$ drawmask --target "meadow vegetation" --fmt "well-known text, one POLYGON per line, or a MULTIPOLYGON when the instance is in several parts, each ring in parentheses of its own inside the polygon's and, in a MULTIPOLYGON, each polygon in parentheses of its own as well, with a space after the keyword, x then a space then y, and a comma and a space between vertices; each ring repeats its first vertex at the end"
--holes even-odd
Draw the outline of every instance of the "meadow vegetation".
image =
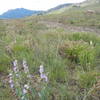
MULTIPOLYGON (((23 96, 21 93, 23 85, 27 83, 31 86, 30 91, 24 96, 27 98, 22 98, 19 100, 99 100, 100 98, 100 42, 100 34, 98 34, 100 31, 99 29, 100 25, 100 14, 96 13, 95 12, 92 16, 84 13, 85 12, 90 8, 88 7, 86 8, 79 8, 81 9, 75 8, 76 9, 71 8, 69 12, 69 10, 65 10, 66 13, 56 14, 50 14, 46 15, 34 16, 28 18, 15 20, 0 20, 0 100, 14 100, 19 98, 23 96), (77 30, 81 32, 73 32, 62 27, 49 27, 43 22, 50 22, 54 21, 56 23, 61 23, 66 26, 67 25, 77 26, 82 27, 86 26, 90 28, 94 26, 94 31, 96 32, 84 32, 79 30, 77 30), (8 78, 9 73, 13 73, 13 76, 14 82, 18 82, 22 85, 18 86, 16 84, 15 88, 17 92, 12 91, 12 90, 9 85, 9 76, 8 78), (40 64, 44 66, 45 72, 48 78, 48 83, 43 80, 42 80, 39 74, 39 68, 40 64), (28 69, 29 67, 29 73, 34 77, 28 78, 27 79, 27 74, 24 73, 22 68, 23 64, 22 63, 24 59, 27 61, 28 69), (16 59, 18 62, 18 66, 19 70, 20 78, 16 77, 16 73, 12 72, 13 67, 13 63, 16 59), (99 30, 98 32, 95 30, 99 30)), ((97 11, 98 7, 99 6, 93 6, 97 11)))

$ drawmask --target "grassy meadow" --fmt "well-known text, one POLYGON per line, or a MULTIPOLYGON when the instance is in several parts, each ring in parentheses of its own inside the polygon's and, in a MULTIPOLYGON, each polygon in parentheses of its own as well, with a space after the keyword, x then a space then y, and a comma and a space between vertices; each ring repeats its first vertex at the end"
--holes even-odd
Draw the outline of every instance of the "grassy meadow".
POLYGON ((32 16, 27 18, 12 20, 0 20, 0 100, 100 100, 100 13, 100 9, 99 4, 94 4, 89 6, 77 8, 72 7, 64 10, 64 11, 60 10, 61 12, 57 12, 44 15, 32 16), (48 78, 48 82, 46 82, 40 78, 39 72, 39 68, 40 64, 44 66, 45 72, 48 78), (22 64, 23 59, 27 61, 28 69, 29 67, 29 74, 34 77, 27 78, 27 74, 23 73, 22 64), (19 79, 16 75, 12 70, 13 62, 14 60, 18 60, 18 68, 21 70, 17 74, 20 75, 19 79), (15 85, 13 91, 10 87, 9 82, 9 73, 13 73, 13 78, 15 85), (27 93, 23 95, 22 90, 24 84, 29 83, 30 87, 27 93), (96 13, 88 14, 87 12, 88 9, 93 9, 96 13), (20 86, 16 84, 19 82, 20 86))

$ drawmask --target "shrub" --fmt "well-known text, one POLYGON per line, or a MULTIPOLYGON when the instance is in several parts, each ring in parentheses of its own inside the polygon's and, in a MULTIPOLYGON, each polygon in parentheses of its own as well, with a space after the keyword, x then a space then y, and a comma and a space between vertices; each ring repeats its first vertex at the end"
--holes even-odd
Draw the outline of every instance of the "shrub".
POLYGON ((51 60, 53 61, 50 63, 52 63, 50 67, 49 65, 49 72, 50 70, 49 76, 51 81, 55 81, 61 83, 66 82, 67 76, 68 75, 65 64, 63 60, 59 58, 55 58, 51 60))
POLYGON ((70 22, 70 24, 74 24, 75 23, 72 19, 70 22))
POLYGON ((6 54, 1 54, 0 52, 0 72, 4 73, 2 72, 7 73, 10 66, 11 60, 6 54))
POLYGON ((84 70, 88 70, 89 67, 92 67, 95 62, 95 52, 94 47, 83 41, 70 41, 60 47, 59 50, 59 54, 63 57, 68 59, 72 62, 76 62, 74 63, 79 64, 83 67, 84 70))
POLYGON ((94 71, 90 71, 90 72, 79 73, 79 84, 81 88, 87 88, 85 89, 89 88, 93 87, 93 86, 96 82, 96 77, 100 76, 98 75, 100 74, 94 71))

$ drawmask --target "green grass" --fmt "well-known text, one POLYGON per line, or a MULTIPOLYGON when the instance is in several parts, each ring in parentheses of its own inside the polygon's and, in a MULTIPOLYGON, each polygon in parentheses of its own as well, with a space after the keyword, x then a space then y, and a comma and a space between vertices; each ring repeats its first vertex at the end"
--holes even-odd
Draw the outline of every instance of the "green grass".
MULTIPOLYGON (((45 72, 48 73, 49 83, 47 84, 35 82, 32 85, 36 90, 35 94, 40 93, 40 99, 43 100, 77 100, 81 100, 87 96, 87 100, 91 100, 92 96, 93 96, 91 90, 96 83, 98 83, 100 75, 100 67, 99 69, 100 61, 100 35, 98 34, 97 34, 96 30, 99 30, 100 22, 100 14, 96 13, 95 13, 91 15, 86 14, 87 10, 91 8, 95 10, 96 11, 98 11, 99 7, 98 5, 92 5, 92 6, 77 8, 72 8, 64 9, 55 13, 54 12, 50 14, 41 16, 33 16, 28 18, 16 20, 4 20, 0 21, 0 75, 5 74, 3 73, 8 74, 8 73, 12 66, 12 61, 16 59, 18 59, 20 65, 22 61, 24 58, 27 62, 29 67, 30 73, 38 78, 38 70, 40 65, 43 64, 45 68, 45 72), (61 23, 65 26, 67 25, 73 28, 73 26, 78 27, 88 27, 90 28, 94 27, 94 33, 90 31, 91 32, 72 32, 68 29, 66 30, 62 27, 51 27, 53 24, 49 27, 45 23, 41 23, 42 21, 44 22, 48 22, 61 23), (62 51, 62 56, 59 52, 60 48, 62 51), (92 45, 90 45, 91 40, 92 41, 92 45), (72 58, 70 57, 74 57, 74 59, 72 58)), ((6 87, 0 89, 0 100, 15 100, 15 97, 10 94, 11 89, 10 89, 8 84, 6 82, 6 87)), ((0 80, 0 84, 2 87, 2 83, 0 80)), ((98 92, 98 91, 95 92, 96 96, 98 92)), ((36 96, 36 100, 37 98, 37 94, 36 96)), ((98 98, 98 96, 95 97, 98 98)), ((94 90, 95 91, 95 87, 94 90)))
MULTIPOLYGON (((79 84, 84 88, 88 89, 88 85, 89 85, 89 89, 92 87, 95 81, 90 81, 94 78, 91 75, 93 71, 92 70, 91 72, 92 68, 91 64, 89 68, 88 63, 90 62, 95 64, 93 65, 95 69, 98 69, 98 65, 94 60, 94 54, 91 52, 99 53, 99 49, 98 51, 97 48, 99 48, 99 44, 100 38, 99 39, 98 35, 92 35, 84 33, 74 33, 69 34, 61 33, 59 35, 59 31, 56 31, 56 33, 45 33, 43 34, 39 33, 35 34, 35 33, 30 34, 25 34, 21 35, 15 34, 16 36, 16 43, 12 42, 13 40, 8 42, 8 44, 6 40, 5 41, 7 44, 4 45, 9 45, 9 51, 5 50, 7 49, 4 50, 8 52, 3 52, 3 49, 2 51, 2 55, 1 60, 3 65, 1 71, 4 72, 6 72, 5 71, 4 67, 11 68, 11 61, 15 60, 13 59, 19 59, 17 60, 21 61, 24 59, 26 59, 28 63, 30 71, 33 74, 38 71, 39 65, 42 64, 44 65, 47 73, 48 73, 49 81, 50 81, 49 85, 51 85, 52 90, 49 90, 50 93, 48 94, 50 97, 50 99, 53 92, 54 94, 54 96, 55 100, 62 100, 66 98, 70 98, 68 99, 73 100, 72 98, 79 98, 76 96, 82 96, 78 94, 78 89, 80 89, 81 88, 76 85, 74 85, 74 88, 67 83, 69 83, 73 78, 78 81, 76 82, 79 84), (75 64, 76 63, 70 62, 68 64, 69 58, 62 58, 59 54, 59 47, 65 44, 66 43, 71 46, 71 42, 73 41, 76 43, 80 42, 78 41, 81 40, 81 41, 80 47, 82 47, 80 50, 78 45, 76 44, 73 45, 73 50, 71 51, 73 55, 77 53, 80 59, 80 62, 75 64), (89 77, 89 81, 87 75, 85 74, 80 75, 79 79, 73 77, 75 76, 69 73, 71 72, 69 71, 73 70, 73 74, 77 75, 77 71, 82 72, 88 73, 89 77), (89 43, 90 40, 93 41, 93 46, 90 46, 89 43), (72 90, 77 87, 77 92, 75 93, 71 93, 74 91, 72 90), (63 88, 63 87, 67 89, 64 93, 61 92, 63 88), (63 85, 62 89, 58 86, 63 85), (86 60, 90 61, 88 62, 86 61, 84 65, 84 61, 86 60), (74 46, 76 48, 77 46, 77 49, 74 50, 74 46), (68 89, 67 87, 72 88, 72 89, 68 89), (84 68, 89 70, 84 70, 83 70, 84 68), (71 96, 70 93, 73 94, 71 96), (97 51, 95 51, 96 48, 97 51), (83 54, 84 56, 84 57, 82 56, 83 54), (84 84, 84 85, 81 84, 85 83, 84 84), (56 91, 57 93, 57 94, 55 93, 56 91), (54 85, 57 84, 59 85, 54 85), (65 92, 67 91, 68 93, 65 92), (73 68, 74 66, 74 70, 73 68), (64 94, 64 98, 63 96, 64 94), (57 99, 56 97, 57 95, 57 99)), ((44 95, 45 91, 48 91, 48 89, 46 90, 41 90, 42 95, 41 100, 46 100, 44 95)), ((100 58, 100 57, 95 56, 97 60, 99 60, 100 58)), ((68 49, 70 50, 69 46, 68 49)), ((6 71, 8 74, 7 70, 6 71)), ((95 76, 94 79, 96 78, 95 76)))
POLYGON ((99 11, 100 7, 98 2, 97 4, 95 3, 91 5, 90 3, 88 6, 84 5, 86 6, 74 7, 67 7, 63 9, 61 9, 57 11, 52 12, 49 14, 45 15, 42 17, 41 18, 45 20, 50 21, 62 23, 66 25, 70 24, 68 25, 78 26, 82 26, 86 27, 84 26, 91 27, 95 27, 100 29, 100 13, 99 11), (93 14, 89 14, 88 11, 88 10, 93 10, 94 12, 93 14))
POLYGON ((8 85, 9 84, 4 83, 4 78, 3 80, 0 76, 0 100, 15 100, 16 97, 13 96, 10 88, 8 85))

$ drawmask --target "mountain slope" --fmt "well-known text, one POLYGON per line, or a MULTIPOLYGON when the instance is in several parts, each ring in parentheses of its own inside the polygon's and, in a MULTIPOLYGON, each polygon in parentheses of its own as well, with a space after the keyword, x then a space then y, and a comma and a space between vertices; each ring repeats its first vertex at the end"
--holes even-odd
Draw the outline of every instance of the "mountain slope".
POLYGON ((1 15, 0 16, 1 19, 8 19, 21 18, 28 16, 35 15, 43 13, 48 13, 53 11, 57 11, 58 10, 69 6, 73 4, 69 3, 67 4, 62 4, 50 9, 47 11, 42 11, 30 10, 22 8, 20 8, 9 10, 1 15))
POLYGON ((66 4, 62 4, 48 10, 48 12, 49 12, 61 9, 69 6, 73 4, 72 3, 68 3, 66 4))
POLYGON ((40 11, 30 10, 22 8, 19 8, 15 9, 9 10, 1 15, 0 18, 7 19, 18 18, 22 18, 28 16, 30 16, 34 14, 38 14, 43 12, 44 11, 40 11))

